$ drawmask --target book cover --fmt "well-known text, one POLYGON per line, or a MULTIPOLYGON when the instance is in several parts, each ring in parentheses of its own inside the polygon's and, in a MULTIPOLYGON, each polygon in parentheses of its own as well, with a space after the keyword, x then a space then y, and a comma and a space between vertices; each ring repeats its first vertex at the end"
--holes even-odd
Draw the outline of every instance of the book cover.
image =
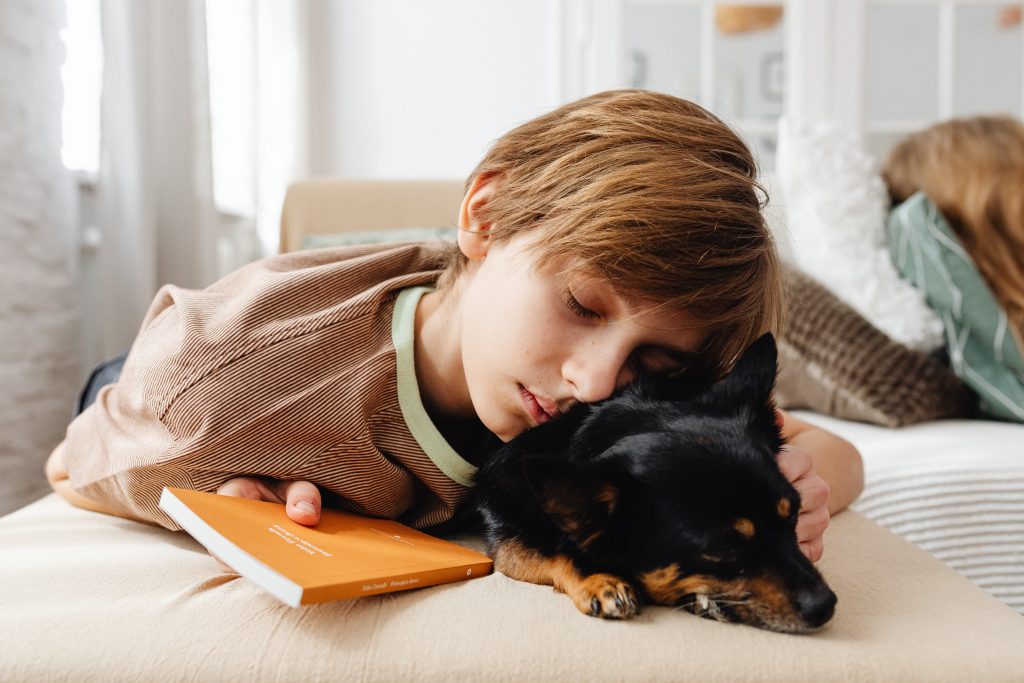
POLYGON ((243 576, 292 607, 316 603, 410 589, 475 578, 491 573, 492 559, 469 548, 424 533, 395 521, 370 517, 324 508, 318 526, 308 528, 287 518, 284 505, 165 486, 159 506, 201 544, 243 576))

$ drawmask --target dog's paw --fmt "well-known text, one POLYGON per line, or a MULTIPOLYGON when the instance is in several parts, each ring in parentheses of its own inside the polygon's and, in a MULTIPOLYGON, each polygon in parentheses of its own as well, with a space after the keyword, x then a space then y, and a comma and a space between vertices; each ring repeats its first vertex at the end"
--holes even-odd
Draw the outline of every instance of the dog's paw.
POLYGON ((639 600, 636 592, 630 584, 616 576, 607 574, 593 574, 582 580, 575 602, 580 611, 590 616, 614 619, 623 619, 632 617, 639 613, 639 600))

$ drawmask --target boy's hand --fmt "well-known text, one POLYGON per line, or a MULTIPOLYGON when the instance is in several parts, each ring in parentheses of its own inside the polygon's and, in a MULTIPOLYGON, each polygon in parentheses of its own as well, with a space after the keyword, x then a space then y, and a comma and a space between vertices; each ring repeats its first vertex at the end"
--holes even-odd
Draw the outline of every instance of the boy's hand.
POLYGON ((315 485, 307 481, 290 481, 259 477, 239 477, 227 481, 216 490, 218 494, 279 503, 286 503, 286 514, 292 520, 305 526, 315 526, 320 520, 321 494, 315 485))
POLYGON ((796 531, 801 551, 815 564, 823 555, 823 534, 830 520, 827 504, 830 490, 825 480, 815 473, 810 453, 799 446, 788 444, 783 446, 777 456, 777 461, 781 471, 791 483, 800 495, 801 505, 797 520, 796 531))
MULTIPOLYGON (((314 526, 320 522, 321 494, 315 485, 307 481, 287 481, 268 478, 238 477, 227 481, 217 489, 217 494, 286 504, 286 514, 292 521, 307 526, 314 526)), ((228 572, 234 571, 211 553, 212 557, 217 561, 221 569, 228 572)))

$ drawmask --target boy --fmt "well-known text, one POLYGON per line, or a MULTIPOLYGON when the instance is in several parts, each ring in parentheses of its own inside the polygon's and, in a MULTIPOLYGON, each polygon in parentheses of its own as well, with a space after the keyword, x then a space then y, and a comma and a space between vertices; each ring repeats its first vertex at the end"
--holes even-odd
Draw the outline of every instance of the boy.
MULTIPOLYGON (((742 350, 767 329, 777 330, 781 316, 781 286, 774 244, 763 222, 753 159, 745 145, 715 117, 692 103, 649 91, 613 91, 586 97, 527 123, 499 139, 470 177, 458 216, 458 246, 414 244, 321 250, 273 257, 244 267, 203 291, 163 287, 149 310, 118 382, 100 391, 94 404, 73 421, 46 468, 53 487, 75 505, 177 529, 155 504, 165 484, 280 502, 295 522, 315 526, 324 503, 425 527, 448 520, 465 496, 487 440, 509 440, 523 430, 556 417, 575 402, 601 400, 632 379, 638 367, 667 372, 695 362, 720 377, 742 350)), ((844 440, 779 413, 789 444, 779 456, 780 466, 802 496, 798 534, 805 552, 817 561, 829 515, 849 505, 862 488, 860 455, 844 440)))

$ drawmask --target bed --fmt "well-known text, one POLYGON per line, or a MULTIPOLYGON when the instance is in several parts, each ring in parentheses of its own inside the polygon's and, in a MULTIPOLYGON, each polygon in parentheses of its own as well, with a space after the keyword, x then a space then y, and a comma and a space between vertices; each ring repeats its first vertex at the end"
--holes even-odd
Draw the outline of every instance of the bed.
MULTIPOLYGON (((864 454, 868 488, 855 507, 836 516, 825 535, 826 553, 819 566, 839 597, 836 616, 821 632, 803 637, 707 621, 669 608, 646 608, 636 621, 612 622, 585 617, 551 588, 513 581, 499 574, 457 584, 296 609, 285 607, 237 575, 221 572, 205 550, 185 534, 74 508, 53 493, 0 519, 0 639, 0 680, 210 681, 349 680, 355 681, 604 680, 673 681, 1021 681, 1024 677, 1024 619, 1008 605, 1020 607, 1021 513, 1023 426, 979 421, 946 421, 893 430, 801 411, 798 415, 852 440, 864 454), (1004 565, 1004 573, 971 574, 985 552, 1001 561, 1016 554, 1017 566, 1004 565)), ((282 219, 282 248, 300 249, 310 237, 381 230, 451 227, 462 189, 460 182, 349 182, 325 179, 299 183, 289 190, 282 219)), ((459 535, 455 540, 480 549, 480 538, 459 535)))

